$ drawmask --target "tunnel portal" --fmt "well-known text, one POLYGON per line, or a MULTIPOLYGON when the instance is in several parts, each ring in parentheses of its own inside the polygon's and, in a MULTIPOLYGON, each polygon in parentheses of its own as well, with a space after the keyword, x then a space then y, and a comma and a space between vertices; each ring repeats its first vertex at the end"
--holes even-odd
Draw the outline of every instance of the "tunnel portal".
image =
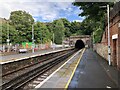
POLYGON ((75 48, 77 49, 81 49, 85 47, 85 45, 83 41, 81 40, 77 40, 75 44, 75 48))

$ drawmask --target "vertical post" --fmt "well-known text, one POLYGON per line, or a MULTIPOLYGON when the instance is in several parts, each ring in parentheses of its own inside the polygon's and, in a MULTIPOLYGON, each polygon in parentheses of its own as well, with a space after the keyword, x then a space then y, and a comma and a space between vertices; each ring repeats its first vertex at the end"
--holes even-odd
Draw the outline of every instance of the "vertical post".
POLYGON ((64 35, 63 33, 62 42, 62 48, 65 48, 64 41, 64 35))
POLYGON ((40 37, 41 41, 41 50, 42 48, 42 30, 41 33, 41 39, 40 37))
POLYGON ((54 32, 53 34, 53 45, 54 43, 54 32))
POLYGON ((111 57, 110 59, 111 55, 110 44, 110 30, 109 26, 110 28, 109 23, 109 5, 107 5, 107 10, 108 22, 108 57, 109 65, 111 65, 111 57))
POLYGON ((34 23, 32 26, 32 53, 34 53, 34 23))
POLYGON ((7 52, 9 52, 9 47, 10 49, 9 44, 10 46, 9 41, 10 41, 9 36, 9 21, 7 21, 7 44, 8 48, 7 52))
POLYGON ((92 45, 93 51, 94 49, 94 33, 93 31, 93 36, 92 45))
POLYGON ((53 45, 52 43, 53 49, 55 49, 54 38, 54 32, 53 34, 53 45))
MULTIPOLYGON (((2 29, 2 20, 0 20, 0 42, 2 46, 2 50, 4 53, 4 49, 3 46, 4 46, 2 42, 2 32, 3 34, 2 29)), ((0 84, 2 84, 3 83, 2 78, 2 66, 4 65, 0 65, 0 84)), ((2 60, 2 56, 0 56, 0 60, 2 60)), ((0 87, 0 90, 2 90, 2 87, 0 87)), ((1 51, 0 54, 2 54, 1 51)))
MULTIPOLYGON (((4 53, 4 46, 2 42, 2 33, 3 35, 2 28, 2 20, 0 20, 0 42, 2 45, 2 50, 4 53)), ((0 59, 2 60, 2 56, 0 59)), ((1 52, 0 51, 0 53, 1 53, 1 52)))
POLYGON ((94 31, 93 33, 93 45, 94 43, 94 31))

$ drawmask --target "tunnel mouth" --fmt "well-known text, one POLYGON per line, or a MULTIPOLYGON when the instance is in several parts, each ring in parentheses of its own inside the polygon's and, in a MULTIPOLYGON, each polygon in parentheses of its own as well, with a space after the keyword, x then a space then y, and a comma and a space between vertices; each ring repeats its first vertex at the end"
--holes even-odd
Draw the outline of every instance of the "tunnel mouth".
POLYGON ((85 47, 85 45, 83 41, 81 40, 77 40, 75 44, 75 48, 77 49, 81 49, 85 47))

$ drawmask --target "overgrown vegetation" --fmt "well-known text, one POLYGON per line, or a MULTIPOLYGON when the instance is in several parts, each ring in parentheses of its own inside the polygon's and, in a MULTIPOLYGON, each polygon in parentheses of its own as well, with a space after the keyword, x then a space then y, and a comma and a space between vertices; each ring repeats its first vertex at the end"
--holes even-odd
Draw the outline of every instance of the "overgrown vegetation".
POLYGON ((94 36, 93 36, 95 41, 93 42, 97 43, 101 41, 102 34, 104 31, 105 27, 105 23, 106 17, 105 18, 107 11, 107 7, 105 8, 100 8, 103 6, 107 6, 108 3, 110 5, 110 7, 113 7, 113 3, 111 1, 110 3, 108 2, 74 2, 73 5, 77 6, 82 10, 84 11, 78 15, 80 16, 84 16, 87 18, 81 23, 81 27, 80 27, 82 31, 82 34, 87 34, 92 35, 94 31, 94 36))
POLYGON ((74 2, 73 5, 78 6, 83 12, 79 14, 79 16, 83 16, 87 17, 82 21, 84 22, 75 22, 77 21, 71 22, 66 19, 67 18, 62 18, 55 20, 52 22, 45 22, 47 23, 39 22, 35 22, 33 18, 30 14, 25 11, 20 11, 22 10, 17 11, 13 11, 10 16, 9 21, 5 22, 4 23, 0 25, 1 26, 2 38, 2 43, 7 43, 6 41, 8 38, 8 29, 9 31, 10 43, 14 44, 19 43, 21 44, 23 42, 32 42, 32 25, 34 25, 34 31, 35 39, 35 43, 47 43, 53 41, 53 34, 54 36, 54 42, 57 44, 62 44, 62 40, 66 37, 70 37, 72 35, 92 35, 94 31, 94 42, 97 43, 101 41, 102 34, 104 30, 105 26, 105 21, 106 17, 105 17, 107 10, 107 8, 100 8, 100 6, 106 6, 108 3, 112 8, 113 4, 114 3, 96 2, 74 2))
POLYGON ((54 40, 56 44, 62 44, 62 40, 66 37, 68 37, 72 35, 79 35, 81 31, 80 30, 81 23, 79 22, 71 22, 64 18, 61 18, 57 20, 55 20, 52 22, 45 22, 47 23, 39 22, 34 22, 34 20, 32 16, 28 13, 24 11, 15 11, 11 12, 11 13, 9 21, 5 22, 6 23, 1 24, 2 29, 1 29, 3 34, 2 35, 2 43, 7 43, 6 41, 8 37, 8 32, 7 34, 8 30, 10 32, 9 37, 10 35, 10 43, 15 44, 15 43, 19 43, 21 44, 23 42, 32 42, 32 25, 34 25, 34 33, 35 43, 44 43, 42 44, 47 43, 53 41, 53 33, 54 35, 55 40, 54 40))

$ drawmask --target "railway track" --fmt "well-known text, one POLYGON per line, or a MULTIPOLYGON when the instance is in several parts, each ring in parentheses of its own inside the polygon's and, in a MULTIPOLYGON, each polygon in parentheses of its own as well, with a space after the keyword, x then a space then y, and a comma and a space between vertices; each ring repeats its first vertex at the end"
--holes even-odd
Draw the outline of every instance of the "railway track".
MULTIPOLYGON (((27 72, 35 68, 40 66, 45 63, 46 63, 51 59, 57 57, 59 55, 61 55, 67 52, 68 51, 63 51, 61 52, 53 53, 43 56, 41 56, 43 57, 38 60, 40 61, 30 63, 30 65, 28 62, 25 66, 24 64, 20 67, 19 63, 21 62, 17 62, 18 64, 17 63, 18 69, 15 69, 11 68, 8 70, 6 71, 9 71, 3 74, 2 75, 3 83, 5 83, 11 80, 12 80, 13 77, 17 77, 19 75, 24 74, 22 73, 27 72)), ((14 65, 13 66, 17 64, 14 64, 14 61, 13 64, 10 66, 14 65)), ((8 67, 10 67, 9 65, 8 67)), ((24 60, 23 61, 24 63, 24 60)))
MULTIPOLYGON (((39 63, 36 67, 36 63, 35 66, 33 65, 31 65, 35 67, 32 67, 31 69, 24 71, 25 72, 19 75, 14 78, 13 78, 8 81, 2 85, 2 90, 12 90, 19 89, 24 85, 37 77, 43 74, 58 64, 67 58, 75 52, 76 52, 76 50, 72 50, 67 53, 62 53, 58 55, 52 55, 55 56, 48 59, 50 60, 45 61, 40 64, 39 63)), ((9 77, 11 78, 12 77, 13 77, 13 76, 16 72, 21 71, 19 70, 17 71, 13 71, 15 72, 7 74, 5 75, 4 73, 3 77, 9 77), (11 77, 10 77, 9 74, 10 76, 11 74, 11 77)), ((27 68, 26 66, 24 69, 27 68)), ((28 67, 30 67, 29 65, 28 67)))
POLYGON ((3 73, 2 71, 2 76, 1 77, 7 76, 8 75, 17 71, 19 71, 28 67, 30 67, 40 63, 48 60, 57 56, 58 55, 62 54, 67 52, 69 50, 65 50, 65 51, 56 52, 43 55, 34 57, 31 58, 31 57, 28 59, 20 60, 13 62, 2 64, 2 69, 3 73))

